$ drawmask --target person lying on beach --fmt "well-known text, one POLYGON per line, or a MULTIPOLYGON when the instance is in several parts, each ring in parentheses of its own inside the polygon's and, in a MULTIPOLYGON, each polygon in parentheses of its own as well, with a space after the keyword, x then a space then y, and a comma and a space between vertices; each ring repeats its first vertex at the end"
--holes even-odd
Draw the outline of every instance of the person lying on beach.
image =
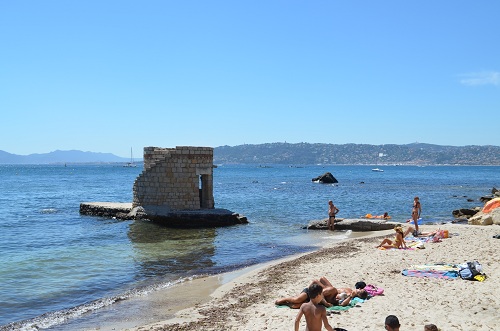
MULTIPOLYGON (((358 297, 362 299, 366 299, 368 295, 365 289, 336 288, 324 277, 322 277, 318 280, 313 280, 311 285, 316 284, 322 288, 322 300, 319 302, 326 307, 337 306, 347 306, 354 297, 358 297)), ((275 305, 286 305, 294 309, 300 308, 302 304, 310 301, 310 297, 308 292, 308 288, 304 288, 304 290, 298 295, 294 297, 287 297, 279 299, 275 301, 275 305)))
POLYGON ((323 300, 322 293, 322 287, 316 284, 311 284, 308 288, 308 292, 310 297, 310 301, 301 305, 300 309, 296 317, 295 322, 295 326, 294 330, 299 331, 300 321, 303 315, 305 316, 306 324, 306 331, 321 331, 323 325, 328 331, 333 331, 333 329, 329 323, 327 318, 326 311, 325 307, 318 304, 323 300))
POLYGON ((382 241, 380 245, 376 246, 376 248, 382 248, 389 249, 393 248, 404 249, 408 248, 404 239, 405 235, 402 227, 398 225, 394 229, 396 233, 394 240, 393 240, 386 238, 382 241))
MULTIPOLYGON (((332 285, 330 281, 323 276, 318 280, 313 280, 311 284, 316 284, 320 285, 323 289, 323 296, 326 302, 332 305, 341 306, 347 306, 354 297, 358 297, 362 299, 367 299, 368 294, 364 288, 364 286, 356 286, 356 289, 346 288, 337 288, 332 285)), ((361 282, 356 283, 361 285, 361 282)))
POLYGON ((415 237, 433 237, 440 234, 443 231, 439 229, 434 231, 428 232, 419 232, 417 236, 415 236, 415 228, 411 226, 410 225, 406 231, 405 231, 403 235, 406 238, 411 232, 414 236, 415 237))
POLYGON ((362 215, 362 218, 366 218, 371 219, 371 218, 382 219, 390 219, 391 217, 391 215, 390 217, 386 211, 383 215, 377 215, 367 214, 363 217, 362 215))

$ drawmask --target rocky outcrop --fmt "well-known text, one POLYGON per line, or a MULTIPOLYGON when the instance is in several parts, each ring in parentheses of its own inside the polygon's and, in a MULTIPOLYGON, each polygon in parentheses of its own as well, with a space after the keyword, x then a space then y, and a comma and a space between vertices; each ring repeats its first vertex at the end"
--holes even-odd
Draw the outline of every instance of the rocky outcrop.
POLYGON ((326 172, 326 173, 322 175, 312 179, 313 182, 326 183, 338 183, 338 181, 330 172, 326 172))
POLYGON ((452 215, 456 218, 464 218, 468 219, 473 216, 481 210, 481 207, 476 207, 472 209, 470 209, 464 208, 452 211, 452 215))
MULTIPOLYGON (((335 223, 335 229, 338 230, 366 231, 376 231, 393 229, 397 225, 401 223, 389 222, 382 219, 360 219, 337 219, 335 223)), ((303 228, 310 230, 327 230, 327 219, 317 221, 312 221, 309 225, 303 228)))
MULTIPOLYGON (((488 213, 483 213, 483 206, 478 206, 473 208, 466 208, 455 210, 452 213, 455 219, 467 221, 468 224, 473 225, 485 225, 500 224, 500 208, 495 209, 488 213)), ((491 191, 491 195, 483 196, 478 199, 486 205, 492 199, 500 197, 500 191, 494 187, 493 187, 491 191)))
POLYGON ((485 213, 481 211, 479 212, 468 220, 468 224, 473 225, 491 225, 493 224, 500 225, 500 208, 497 208, 488 213, 485 213))

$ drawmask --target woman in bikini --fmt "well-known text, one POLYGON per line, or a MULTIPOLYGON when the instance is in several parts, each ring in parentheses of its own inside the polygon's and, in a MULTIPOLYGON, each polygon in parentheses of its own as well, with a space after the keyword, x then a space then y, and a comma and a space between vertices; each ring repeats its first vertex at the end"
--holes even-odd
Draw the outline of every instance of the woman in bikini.
POLYGON ((414 199, 412 211, 412 218, 414 222, 415 227, 415 231, 414 235, 417 236, 419 232, 418 221, 419 217, 420 219, 421 211, 421 204, 417 195, 414 199))
POLYGON ((391 240, 387 238, 384 239, 380 245, 376 246, 376 248, 380 248, 381 247, 387 249, 393 248, 404 249, 408 248, 404 239, 404 234, 403 229, 401 226, 397 226, 393 229, 397 232, 396 233, 394 240, 391 240))
POLYGON ((333 231, 334 229, 334 227, 336 215, 339 211, 339 210, 333 203, 331 199, 330 201, 328 201, 329 206, 329 210, 328 214, 329 216, 327 224, 328 228, 333 231))

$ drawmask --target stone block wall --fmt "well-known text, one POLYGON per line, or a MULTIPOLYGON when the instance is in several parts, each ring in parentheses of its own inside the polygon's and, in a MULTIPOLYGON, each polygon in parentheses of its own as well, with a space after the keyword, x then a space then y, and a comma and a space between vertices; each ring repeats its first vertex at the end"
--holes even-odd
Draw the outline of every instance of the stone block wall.
POLYGON ((214 209, 213 186, 213 148, 207 147, 179 146, 175 148, 144 147, 144 170, 135 180, 133 188, 133 207, 142 206, 160 206, 168 210, 189 210, 214 209))

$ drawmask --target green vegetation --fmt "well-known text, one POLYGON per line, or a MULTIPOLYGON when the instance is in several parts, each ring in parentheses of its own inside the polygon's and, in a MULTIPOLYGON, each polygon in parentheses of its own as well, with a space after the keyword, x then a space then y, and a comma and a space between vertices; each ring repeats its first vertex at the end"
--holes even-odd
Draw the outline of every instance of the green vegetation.
POLYGON ((322 144, 300 143, 295 144, 285 143, 267 143, 255 145, 223 146, 214 148, 214 163, 219 164, 325 164, 394 165, 500 165, 500 146, 446 146, 418 143, 403 145, 388 144, 384 145, 352 144, 322 144))

